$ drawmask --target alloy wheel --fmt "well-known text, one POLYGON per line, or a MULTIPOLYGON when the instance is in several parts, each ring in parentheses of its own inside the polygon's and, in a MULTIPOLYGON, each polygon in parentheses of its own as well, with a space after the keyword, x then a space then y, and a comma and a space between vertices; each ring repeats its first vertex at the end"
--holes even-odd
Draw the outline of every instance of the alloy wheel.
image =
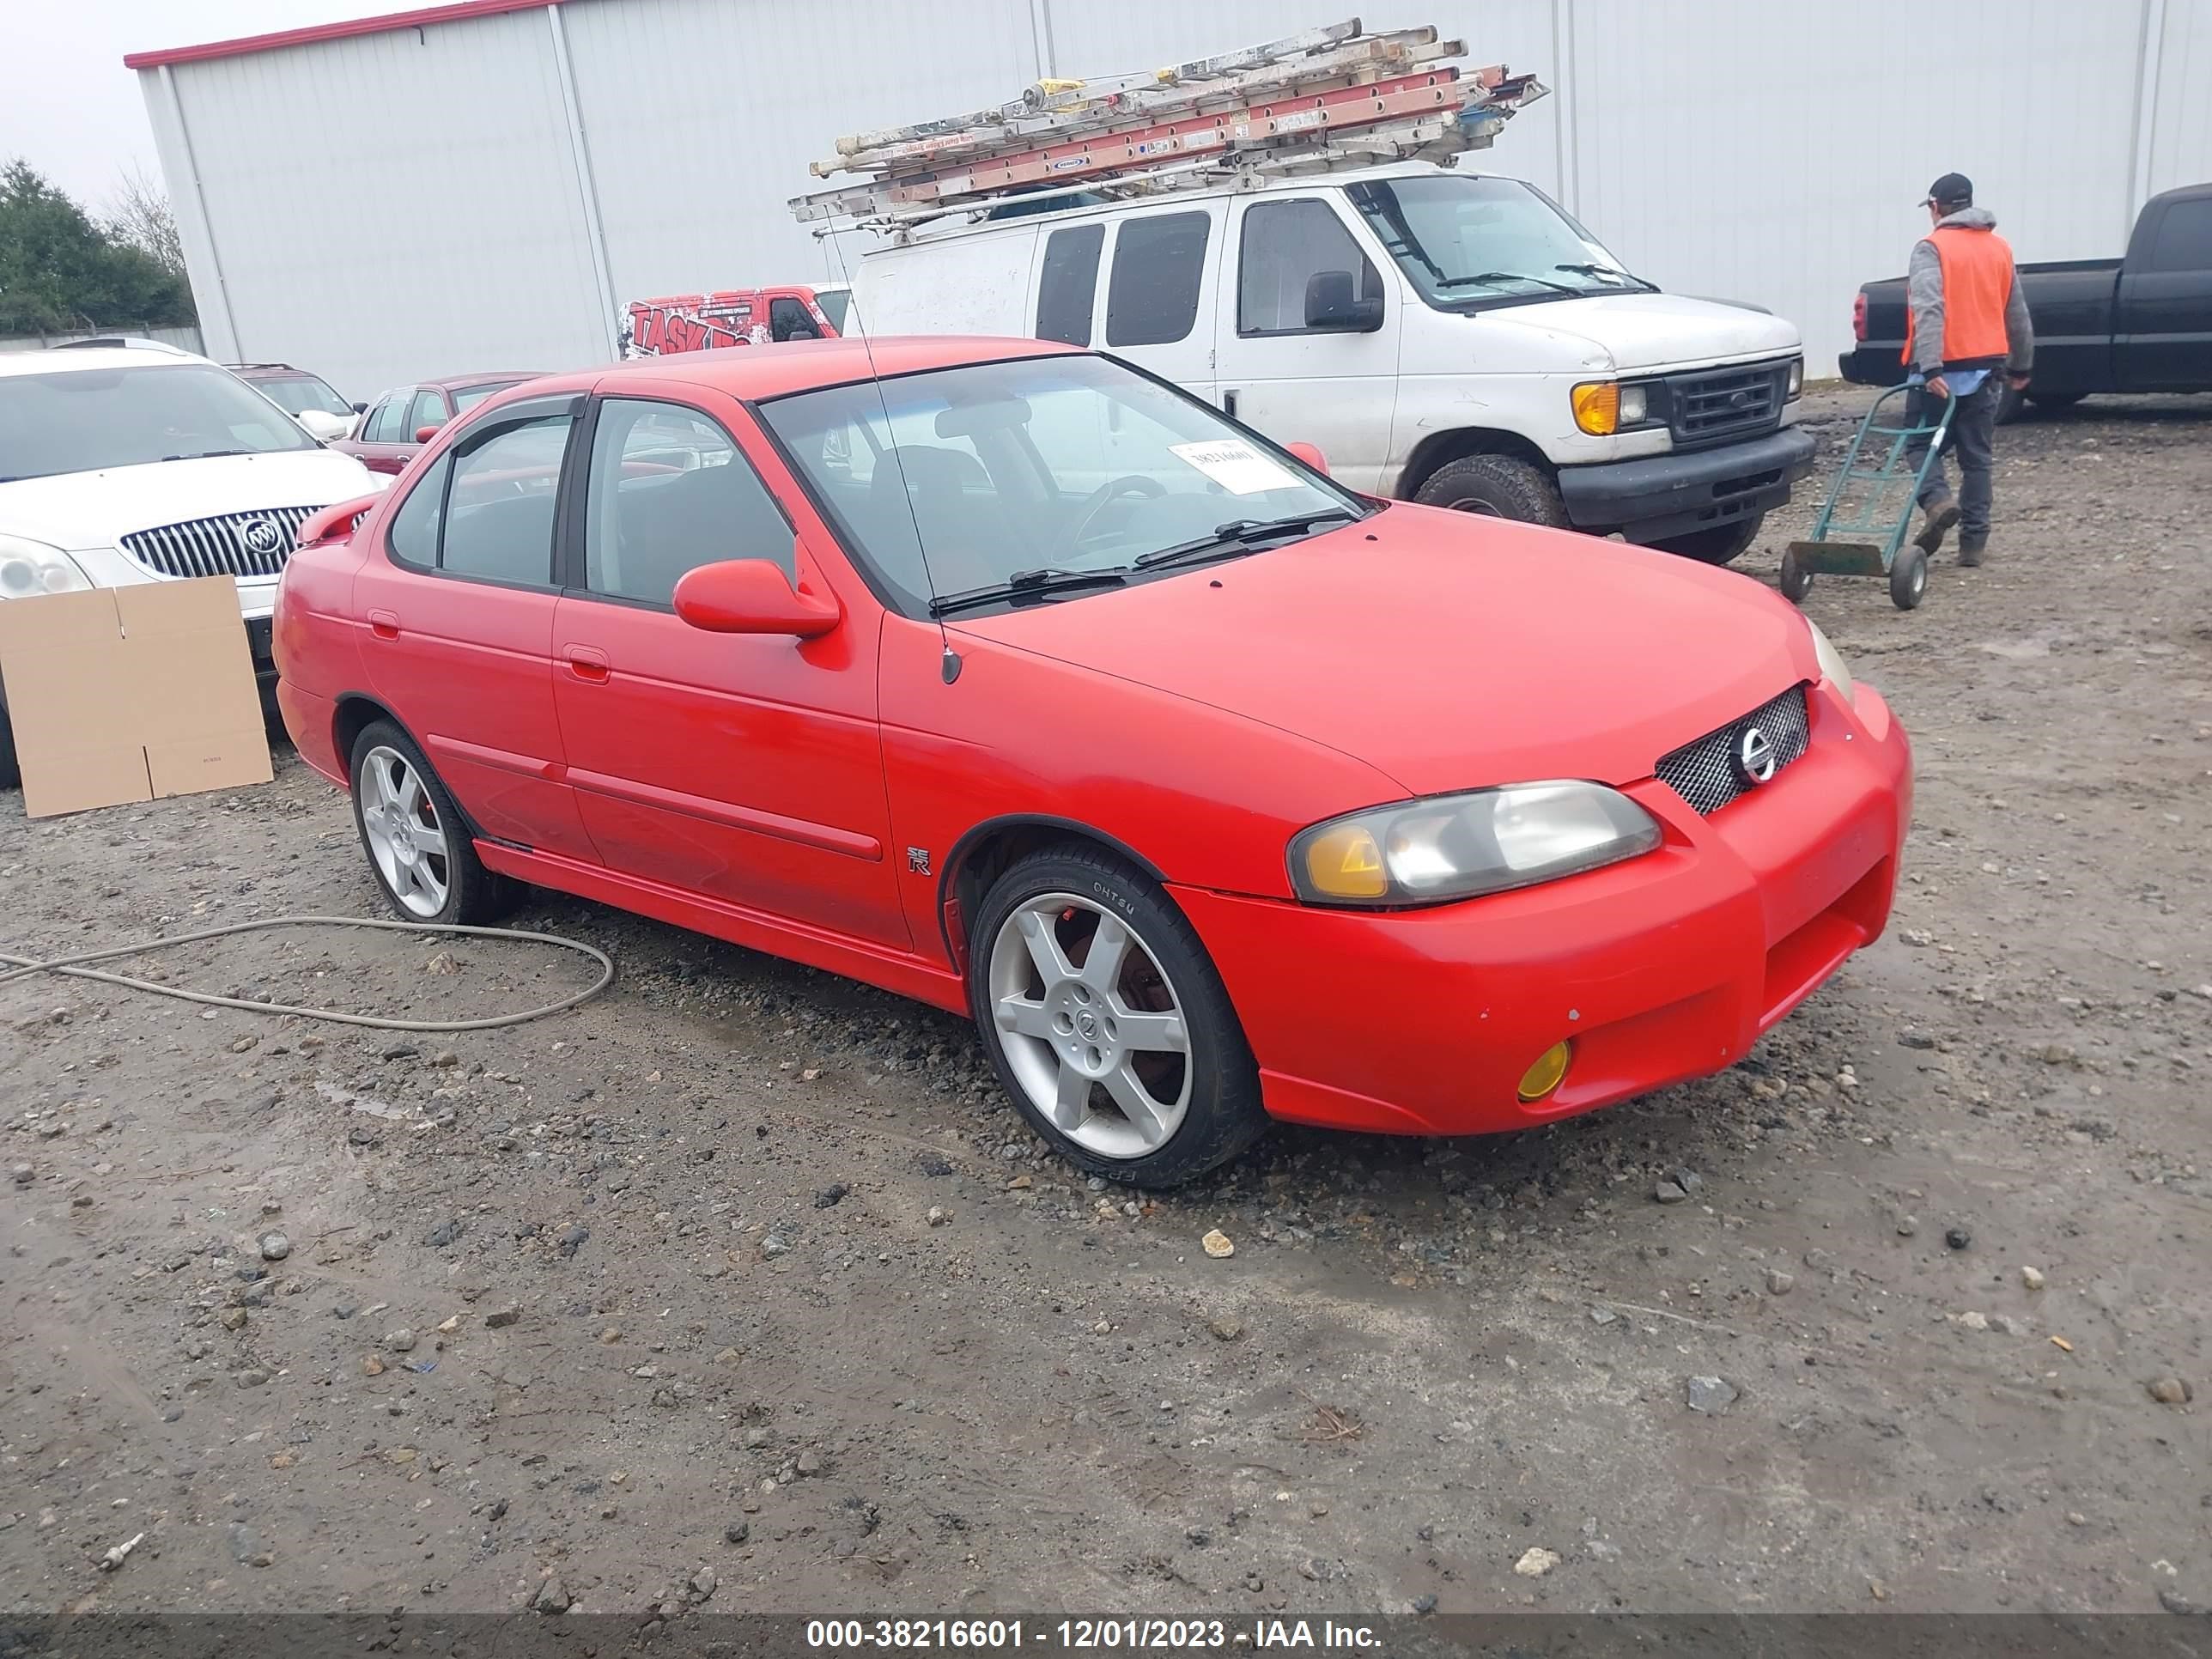
POLYGON ((426 920, 445 910, 453 876, 450 850, 445 829, 422 779, 407 757, 392 747, 379 746, 370 750, 362 767, 360 812, 364 838, 371 855, 390 890, 407 912, 426 920))

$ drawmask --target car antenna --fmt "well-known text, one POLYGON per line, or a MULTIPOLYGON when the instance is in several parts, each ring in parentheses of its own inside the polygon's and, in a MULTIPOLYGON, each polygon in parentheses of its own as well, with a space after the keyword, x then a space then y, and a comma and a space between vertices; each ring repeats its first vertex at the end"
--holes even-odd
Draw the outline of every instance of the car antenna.
MULTIPOLYGON (((848 289, 847 321, 857 326, 883 415, 890 458, 899 471, 902 496, 908 505, 926 582, 930 589, 933 612, 940 596, 930 568, 926 543, 895 434, 891 432, 891 417, 872 352, 872 342, 837 240, 840 230, 827 228, 816 232, 834 258, 837 274, 848 289)), ((941 614, 935 617, 939 631, 941 646, 940 671, 942 682, 950 687, 959 677, 963 660, 950 643, 949 631, 941 614)))

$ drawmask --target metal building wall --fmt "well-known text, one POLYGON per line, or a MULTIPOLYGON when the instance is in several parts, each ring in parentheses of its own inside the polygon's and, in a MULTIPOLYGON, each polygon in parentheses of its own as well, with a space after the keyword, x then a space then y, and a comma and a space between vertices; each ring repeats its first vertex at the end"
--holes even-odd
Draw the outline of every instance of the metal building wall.
MULTIPOLYGON (((142 71, 211 351, 309 363, 356 398, 414 376, 488 367, 568 368, 608 356, 611 302, 646 295, 837 276, 839 254, 797 228, 782 207, 836 134, 997 101, 1041 74, 1098 75, 1222 49, 1322 21, 1314 0, 1127 0, 1111 7, 1042 0, 562 0, 556 4, 142 71)), ((1526 178, 1559 198, 1632 266, 1674 290, 1761 303, 1801 325, 1816 376, 1845 345, 1856 283, 1899 270, 1925 220, 1915 204, 1936 173, 1971 173, 2024 260, 2116 255, 2146 194, 2212 175, 2212 0, 1442 0, 1367 19, 1373 27, 1427 21, 1468 40, 1473 58, 1537 71, 1556 92, 1517 118, 1477 166, 1526 178)), ((872 239, 838 239, 848 263, 872 239)))

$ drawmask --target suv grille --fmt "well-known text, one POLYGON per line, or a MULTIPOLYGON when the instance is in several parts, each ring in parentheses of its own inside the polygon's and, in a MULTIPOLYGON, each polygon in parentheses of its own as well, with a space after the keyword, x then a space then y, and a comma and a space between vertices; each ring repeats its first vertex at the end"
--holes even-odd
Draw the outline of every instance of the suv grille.
POLYGON ((1777 423, 1786 392, 1790 365, 1785 362, 1699 371, 1668 378, 1669 424, 1678 445, 1699 445, 1771 428, 1777 423))
POLYGON ((1738 768, 1745 733, 1756 727, 1772 748, 1776 773, 1802 756, 1808 746, 1809 734, 1805 687, 1801 684, 1738 720, 1668 754, 1655 766, 1656 777, 1672 787, 1700 816, 1709 816, 1753 787, 1738 768))
POLYGON ((300 526, 319 508, 305 507, 289 507, 231 514, 154 528, 122 537, 122 546, 138 563, 161 574, 180 577, 211 576, 264 577, 279 574, 295 548, 300 526))

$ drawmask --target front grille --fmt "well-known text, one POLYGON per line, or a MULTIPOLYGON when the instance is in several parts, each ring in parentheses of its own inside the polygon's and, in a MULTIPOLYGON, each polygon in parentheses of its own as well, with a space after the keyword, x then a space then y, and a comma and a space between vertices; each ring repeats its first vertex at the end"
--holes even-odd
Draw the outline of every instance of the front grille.
POLYGON ((1787 388, 1789 364, 1781 362, 1683 374, 1667 379, 1669 425, 1679 446, 1695 446, 1771 428, 1777 424, 1787 388))
POLYGON ((1772 748, 1776 774, 1804 754, 1810 741, 1805 688, 1802 684, 1735 720, 1668 754, 1656 764, 1656 777, 1672 787, 1700 816, 1709 816, 1755 787, 1740 766, 1745 735, 1755 727, 1772 748))
POLYGON ((278 575, 295 548, 299 528, 319 507, 285 507, 199 519, 132 533, 121 538, 124 549, 141 565, 161 574, 180 577, 213 576, 264 577, 278 575))

